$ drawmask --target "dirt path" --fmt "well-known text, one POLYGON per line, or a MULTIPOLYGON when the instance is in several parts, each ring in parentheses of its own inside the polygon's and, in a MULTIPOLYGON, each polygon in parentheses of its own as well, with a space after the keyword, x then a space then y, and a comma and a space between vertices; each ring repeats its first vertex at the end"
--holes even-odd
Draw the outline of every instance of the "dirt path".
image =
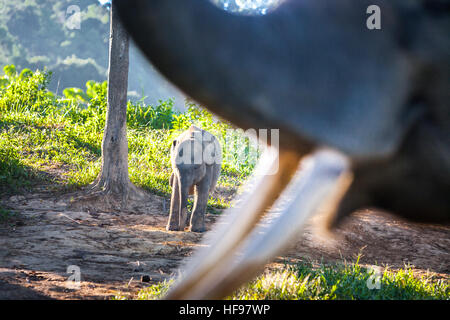
MULTIPOLYGON (((66 209, 70 197, 62 195, 55 199, 46 194, 29 194, 25 196, 15 196, 3 199, 1 205, 15 210, 18 214, 7 222, 0 224, 0 299, 107 299, 119 292, 126 294, 134 294, 141 288, 168 278, 175 273, 182 259, 189 255, 201 240, 202 234, 183 232, 165 232, 167 216, 160 213, 166 211, 162 198, 157 196, 144 214, 88 212, 70 211, 66 209), (66 273, 69 266, 79 266, 81 277, 80 288, 71 288, 66 280, 72 274, 66 273), (143 276, 148 282, 140 281, 143 276)), ((306 257, 327 262, 347 260, 352 262, 363 247, 362 263, 403 267, 406 262, 414 265, 418 274, 429 270, 441 278, 447 278, 450 273, 450 228, 403 223, 369 211, 357 214, 348 225, 339 232, 340 241, 325 241, 315 236, 309 227, 288 253, 278 259, 295 261, 306 257)), ((218 216, 207 215, 207 225, 209 230, 218 216)))

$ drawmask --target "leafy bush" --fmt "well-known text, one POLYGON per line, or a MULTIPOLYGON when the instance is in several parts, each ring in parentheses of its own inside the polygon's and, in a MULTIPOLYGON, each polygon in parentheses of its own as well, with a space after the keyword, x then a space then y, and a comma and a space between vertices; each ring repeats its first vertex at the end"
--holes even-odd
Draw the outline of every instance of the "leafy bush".
POLYGON ((130 101, 128 102, 127 109, 127 123, 128 127, 135 128, 145 128, 145 127, 153 129, 172 129, 172 122, 176 113, 173 109, 173 101, 174 100, 170 99, 166 101, 160 100, 158 105, 154 106, 146 106, 143 102, 139 102, 134 104, 130 101))
POLYGON ((30 69, 24 69, 19 75, 13 65, 8 65, 3 68, 5 74, 0 81, 0 112, 12 111, 19 112, 30 111, 46 113, 47 108, 52 106, 55 100, 53 94, 47 90, 47 86, 50 80, 51 73, 46 71, 41 72, 39 70, 33 73, 30 69))

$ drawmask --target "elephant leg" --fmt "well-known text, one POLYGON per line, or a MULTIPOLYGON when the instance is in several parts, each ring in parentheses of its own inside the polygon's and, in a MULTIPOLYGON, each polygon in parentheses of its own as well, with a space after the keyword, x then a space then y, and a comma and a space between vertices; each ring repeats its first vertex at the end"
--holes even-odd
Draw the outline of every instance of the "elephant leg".
POLYGON ((204 218, 206 210, 209 193, 210 186, 211 182, 211 175, 207 173, 205 177, 196 187, 196 191, 194 197, 194 206, 191 217, 190 224, 190 231, 197 232, 203 232, 206 230, 205 225, 204 218))
POLYGON ((180 218, 179 222, 180 230, 183 231, 185 227, 186 223, 187 215, 187 208, 185 207, 184 206, 180 212, 180 218))
POLYGON ((190 187, 186 185, 183 185, 183 182, 181 182, 182 187, 180 189, 181 195, 181 199, 180 204, 181 202, 181 208, 179 212, 179 221, 180 231, 184 231, 185 225, 186 227, 187 213, 187 209, 188 195, 190 187))
POLYGON ((170 181, 172 185, 172 193, 170 207, 170 211, 168 223, 166 227, 166 230, 171 231, 176 231, 180 230, 179 209, 181 203, 180 196, 179 179, 173 174, 172 173, 170 180, 170 181))

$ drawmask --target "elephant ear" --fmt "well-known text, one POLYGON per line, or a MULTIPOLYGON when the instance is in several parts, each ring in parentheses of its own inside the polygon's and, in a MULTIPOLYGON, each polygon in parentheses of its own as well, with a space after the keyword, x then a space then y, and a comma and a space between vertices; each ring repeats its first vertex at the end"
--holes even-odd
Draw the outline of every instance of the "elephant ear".
POLYGON ((214 112, 243 128, 274 128, 295 141, 284 138, 281 143, 298 144, 299 139, 337 148, 354 157, 379 156, 390 154, 397 149, 405 133, 417 116, 409 101, 412 88, 411 75, 414 71, 399 43, 399 36, 409 31, 401 29, 396 8, 398 1, 384 0, 376 1, 383 11, 382 30, 370 30, 366 27, 367 9, 374 2, 369 0, 351 1, 285 1, 279 8, 264 16, 239 16, 221 10, 207 0, 115 0, 124 24, 143 52, 164 75, 192 98, 205 105, 214 112))

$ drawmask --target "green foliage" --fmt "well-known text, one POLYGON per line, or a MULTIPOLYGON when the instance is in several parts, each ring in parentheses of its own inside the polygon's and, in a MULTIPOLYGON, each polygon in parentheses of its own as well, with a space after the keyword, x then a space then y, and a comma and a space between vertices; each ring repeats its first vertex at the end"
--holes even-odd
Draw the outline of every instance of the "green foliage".
POLYGON ((37 70, 34 74, 30 69, 24 69, 19 75, 16 71, 15 66, 9 65, 4 67, 5 76, 2 77, 0 83, 0 111, 3 112, 9 111, 22 112, 26 110, 32 111, 45 112, 47 108, 54 103, 54 95, 49 91, 47 89, 48 82, 50 81, 51 73, 46 71, 42 72, 37 70))
POLYGON ((197 105, 189 101, 186 101, 187 112, 176 115, 172 123, 174 131, 183 131, 187 129, 192 125, 195 125, 209 131, 225 129, 230 128, 224 123, 219 123, 218 121, 214 121, 213 116, 209 112, 204 109, 200 109, 197 105))
MULTIPOLYGON (((47 68, 53 71, 54 76, 49 84, 49 89, 60 95, 62 88, 76 87, 83 88, 87 80, 92 79, 99 82, 107 80, 109 32, 109 18, 110 12, 96 0, 32 0, 20 1, 0 0, 0 65, 12 64, 16 65, 18 70, 25 68, 33 70, 47 68), (80 21, 79 28, 71 28, 69 21, 77 17, 76 13, 66 11, 75 4, 80 10, 79 15, 80 21)), ((135 46, 130 45, 130 67, 129 88, 134 97, 138 97, 140 92, 145 91, 149 97, 147 101, 156 101, 156 98, 175 95, 180 98, 179 93, 162 83, 160 76, 149 67, 147 62, 135 46)))
POLYGON ((175 113, 173 107, 174 101, 170 99, 166 101, 160 100, 158 105, 154 106, 147 106, 141 101, 134 104, 130 101, 128 102, 127 111, 127 123, 129 127, 136 128, 143 128, 148 127, 154 129, 172 129, 172 123, 175 113))
MULTIPOLYGON (((429 276, 416 277, 410 267, 398 270, 391 270, 387 267, 378 275, 374 274, 373 269, 361 266, 358 259, 355 263, 321 264, 315 265, 311 262, 302 262, 293 266, 286 266, 282 269, 268 272, 243 286, 227 299, 248 300, 385 300, 426 300, 431 299, 450 300, 450 287, 447 281, 441 279, 437 280, 429 276), (379 287, 368 286, 376 276, 379 276, 379 287)), ((138 294, 137 299, 160 299, 171 285, 172 281, 165 281, 141 290, 138 294)))
POLYGON ((16 76, 16 69, 14 65, 5 65, 3 69, 6 76, 9 78, 16 76))
POLYGON ((66 98, 71 99, 75 101, 86 102, 88 101, 90 97, 81 89, 79 88, 67 88, 63 90, 63 94, 66 98))
POLYGON ((76 102, 85 103, 90 103, 90 104, 98 107, 101 106, 106 106, 107 81, 100 83, 96 82, 92 80, 86 81, 86 90, 84 91, 79 88, 66 88, 63 90, 63 94, 66 98, 76 102))
POLYGON ((9 64, 14 64, 20 69, 27 68, 34 69, 48 66, 57 76, 51 86, 54 91, 59 86, 81 86, 88 79, 94 79, 98 81, 106 79, 107 62, 108 54, 109 15, 107 10, 91 0, 48 0, 44 1, 38 0, 14 1, 0 0, 0 36, 2 40, 0 44, 0 65, 9 64), (72 15, 66 12, 70 5, 77 5, 81 11, 81 29, 70 29, 65 22, 72 15))

